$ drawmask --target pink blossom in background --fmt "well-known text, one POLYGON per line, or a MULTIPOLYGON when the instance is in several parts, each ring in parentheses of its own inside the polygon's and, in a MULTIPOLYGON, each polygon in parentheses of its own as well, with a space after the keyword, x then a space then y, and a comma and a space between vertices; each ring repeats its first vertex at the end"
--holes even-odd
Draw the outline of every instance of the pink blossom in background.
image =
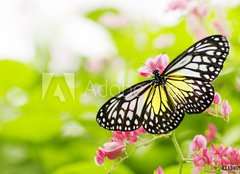
POLYGON ((192 1, 194 2, 188 6, 189 12, 190 10, 190 15, 193 15, 200 19, 204 19, 208 12, 208 8, 204 6, 198 5, 200 4, 196 1, 192 1))
POLYGON ((223 22, 219 20, 215 20, 211 23, 213 23, 213 27, 221 34, 228 37, 230 36, 230 32, 228 30, 226 26, 227 25, 223 23, 223 22))
POLYGON ((119 14, 110 13, 106 13, 104 14, 100 17, 99 22, 105 26, 110 28, 114 28, 126 26, 128 23, 127 19, 121 15, 119 14))
POLYGON ((238 149, 233 149, 233 150, 229 152, 229 158, 230 164, 235 165, 240 165, 240 153, 238 149))
POLYGON ((171 10, 184 9, 188 6, 189 2, 189 0, 172 0, 168 5, 168 10, 171 10))
POLYGON ((217 127, 213 124, 208 124, 208 128, 205 132, 205 136, 208 142, 213 141, 217 134, 217 127))
POLYGON ((216 146, 217 145, 212 144, 212 148, 210 149, 206 147, 194 152, 193 156, 194 165, 200 169, 206 166, 207 166, 207 169, 211 171, 208 172, 214 172, 219 170, 219 167, 223 166, 234 165, 240 165, 240 150, 235 148, 230 147, 232 146, 226 147, 225 147, 222 145, 221 144, 216 146))
POLYGON ((199 174, 201 169, 200 168, 195 166, 192 171, 192 174, 199 174))
POLYGON ((207 35, 207 34, 203 25, 201 24, 200 23, 198 19, 195 15, 191 15, 189 16, 188 17, 188 21, 190 28, 195 36, 199 39, 202 39, 206 37, 207 35))
POLYGON ((158 49, 162 48, 169 47, 173 45, 175 41, 176 37, 175 39, 175 35, 171 34, 162 34, 160 35, 154 39, 153 44, 153 46, 156 48, 160 48, 158 49))
POLYGON ((213 102, 213 104, 217 105, 215 104, 220 104, 221 102, 221 95, 219 93, 215 92, 213 102))
POLYGON ((164 172, 162 168, 163 167, 159 167, 157 168, 155 173, 158 174, 164 174, 164 172))
POLYGON ((222 115, 226 116, 230 115, 230 114, 232 111, 232 109, 230 105, 229 105, 227 100, 223 100, 223 102, 221 106, 220 111, 222 115))
POLYGON ((150 77, 148 76, 153 75, 153 71, 156 70, 157 70, 161 73, 162 73, 168 64, 169 61, 169 57, 165 54, 161 54, 157 56, 154 59, 150 58, 147 59, 145 63, 145 66, 139 68, 138 71, 139 75, 145 77, 150 77))
POLYGON ((221 144, 217 146, 216 147, 213 143, 211 146, 213 154, 219 156, 220 157, 225 156, 229 155, 227 154, 233 149, 230 147, 225 147, 221 144))
POLYGON ((206 147, 207 143, 207 142, 206 138, 202 135, 196 135, 193 140, 191 144, 190 145, 190 149, 191 151, 195 151, 202 148, 206 147))
POLYGON ((203 167, 205 165, 205 161, 202 155, 203 154, 196 154, 195 156, 194 154, 193 161, 195 166, 199 167, 203 167))

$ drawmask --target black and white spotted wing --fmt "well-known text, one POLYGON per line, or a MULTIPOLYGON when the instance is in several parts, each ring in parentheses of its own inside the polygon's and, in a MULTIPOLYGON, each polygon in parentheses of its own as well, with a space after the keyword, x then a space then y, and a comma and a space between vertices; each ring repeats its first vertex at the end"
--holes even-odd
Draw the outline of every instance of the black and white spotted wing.
POLYGON ((109 100, 102 106, 97 115, 97 121, 99 125, 107 129, 112 130, 131 131, 137 129, 142 125, 147 132, 155 134, 164 134, 178 127, 183 119, 185 113, 189 114, 202 112, 211 105, 214 94, 214 89, 210 82, 218 76, 229 51, 229 45, 226 38, 220 35, 214 35, 199 41, 185 51, 169 64, 161 75, 163 77, 164 81, 157 80, 158 78, 142 82, 131 87, 122 92, 109 100))
POLYGON ((193 45, 181 54, 169 64, 162 74, 169 77, 174 76, 184 76, 188 78, 192 78, 199 79, 205 81, 211 81, 215 79, 218 75, 223 66, 223 64, 228 54, 229 50, 229 45, 227 40, 225 36, 219 35, 213 35, 199 41, 193 45))
POLYGON ((178 103, 175 105, 166 90, 168 90, 163 86, 157 85, 152 87, 149 91, 147 99, 145 104, 143 110, 141 117, 143 117, 144 118, 143 123, 143 128, 148 132, 154 134, 163 134, 168 132, 177 128, 183 119, 184 117, 185 109, 183 105, 178 103))
POLYGON ((107 129, 112 130, 132 131, 138 128, 142 125, 142 120, 143 120, 141 116, 142 112, 142 110, 145 100, 145 95, 144 95, 148 89, 152 86, 152 80, 148 80, 137 84, 125 90, 112 98, 105 103, 100 109, 97 115, 96 119, 99 125, 107 129))

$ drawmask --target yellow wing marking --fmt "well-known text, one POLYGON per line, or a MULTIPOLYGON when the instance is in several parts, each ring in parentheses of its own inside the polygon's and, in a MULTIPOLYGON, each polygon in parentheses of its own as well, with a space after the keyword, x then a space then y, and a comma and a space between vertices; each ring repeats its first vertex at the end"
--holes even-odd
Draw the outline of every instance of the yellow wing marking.
POLYGON ((166 94, 162 86, 157 86, 155 89, 155 93, 152 91, 148 91, 152 93, 148 96, 147 103, 148 105, 151 102, 155 114, 159 114, 161 117, 165 111, 166 112, 167 109, 171 110, 169 105, 168 103, 168 99, 166 94))

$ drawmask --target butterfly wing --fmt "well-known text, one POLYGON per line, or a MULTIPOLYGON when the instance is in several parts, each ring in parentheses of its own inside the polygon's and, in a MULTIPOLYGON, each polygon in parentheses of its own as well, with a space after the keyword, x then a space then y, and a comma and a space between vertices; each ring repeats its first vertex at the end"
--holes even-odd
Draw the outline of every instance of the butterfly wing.
POLYGON ((140 127, 142 124, 143 119, 142 119, 141 115, 144 104, 146 100, 146 94, 148 90, 152 87, 152 80, 148 80, 137 84, 127 89, 108 100, 100 109, 97 115, 96 119, 99 125, 107 129, 112 130, 131 131, 136 129, 140 127))
POLYGON ((200 113, 210 106, 213 100, 214 94, 214 89, 210 82, 218 76, 229 51, 229 45, 227 40, 224 36, 216 35, 215 36, 211 36, 199 41, 185 51, 169 64, 162 74, 165 78, 165 84, 157 87, 150 95, 149 99, 146 104, 143 110, 143 118, 144 116, 143 127, 150 133, 166 133, 176 128, 181 122, 184 116, 185 112, 190 114, 195 113, 200 113), (156 107, 156 102, 159 102, 160 106, 156 107), (156 108, 160 110, 159 112, 155 112, 156 108), (165 107, 167 105, 170 107, 165 107))
POLYGON ((229 51, 229 45, 226 37, 219 35, 214 35, 201 40, 193 45, 180 55, 172 62, 168 66, 163 73, 166 79, 166 83, 165 85, 168 93, 170 94, 171 98, 175 105, 180 103, 184 105, 187 113, 198 113, 202 112, 211 105, 214 95, 214 89, 210 82, 216 78, 220 72, 222 68, 229 51))
POLYGON ((226 38, 224 36, 217 35, 211 36, 199 41, 189 48, 168 65, 161 76, 164 76, 165 80, 165 84, 158 84, 151 80, 139 83, 125 90, 109 100, 102 106, 97 115, 97 121, 99 125, 107 129, 112 130, 131 131, 136 129, 143 125, 144 129, 150 133, 157 134, 164 134, 178 127, 183 119, 185 112, 190 113, 200 113, 210 106, 212 102, 214 93, 214 89, 210 82, 218 76, 229 51, 229 45, 226 38))
POLYGON ((178 127, 184 117, 185 109, 181 104, 174 104, 166 90, 166 86, 157 85, 156 86, 151 88, 147 98, 146 103, 143 108, 142 117, 144 118, 143 125, 144 129, 148 132, 154 134, 163 134, 168 132, 178 127))
POLYGON ((215 79, 218 75, 223 66, 223 64, 228 54, 229 50, 229 44, 225 36, 218 35, 213 35, 199 41, 193 45, 181 54, 169 64, 165 70, 164 69, 163 75, 169 77, 176 77, 183 76, 187 78, 196 79, 209 82, 215 79))
POLYGON ((200 80, 195 79, 191 79, 183 77, 174 77, 176 78, 171 77, 166 80, 166 84, 165 84, 167 92, 168 92, 170 97, 174 104, 174 106, 180 104, 185 108, 186 112, 190 114, 193 113, 200 113, 202 112, 210 106, 213 100, 214 94, 214 89, 212 85, 208 82, 200 80))

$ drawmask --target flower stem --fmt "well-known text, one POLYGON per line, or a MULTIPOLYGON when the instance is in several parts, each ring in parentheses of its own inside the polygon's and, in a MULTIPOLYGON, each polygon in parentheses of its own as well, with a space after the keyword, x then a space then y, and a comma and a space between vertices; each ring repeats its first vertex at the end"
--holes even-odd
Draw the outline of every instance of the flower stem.
POLYGON ((173 134, 169 133, 171 134, 164 134, 155 136, 151 139, 150 140, 135 146, 133 150, 127 154, 116 163, 105 173, 109 174, 120 164, 125 160, 130 157, 133 153, 139 149, 139 148, 148 146, 150 144, 154 141, 159 138, 167 138, 171 136, 173 134))
POLYGON ((170 136, 176 150, 180 159, 179 170, 179 174, 183 173, 182 172, 182 169, 183 163, 190 161, 185 158, 184 157, 178 142, 175 136, 175 131, 172 131, 172 135, 170 136))

